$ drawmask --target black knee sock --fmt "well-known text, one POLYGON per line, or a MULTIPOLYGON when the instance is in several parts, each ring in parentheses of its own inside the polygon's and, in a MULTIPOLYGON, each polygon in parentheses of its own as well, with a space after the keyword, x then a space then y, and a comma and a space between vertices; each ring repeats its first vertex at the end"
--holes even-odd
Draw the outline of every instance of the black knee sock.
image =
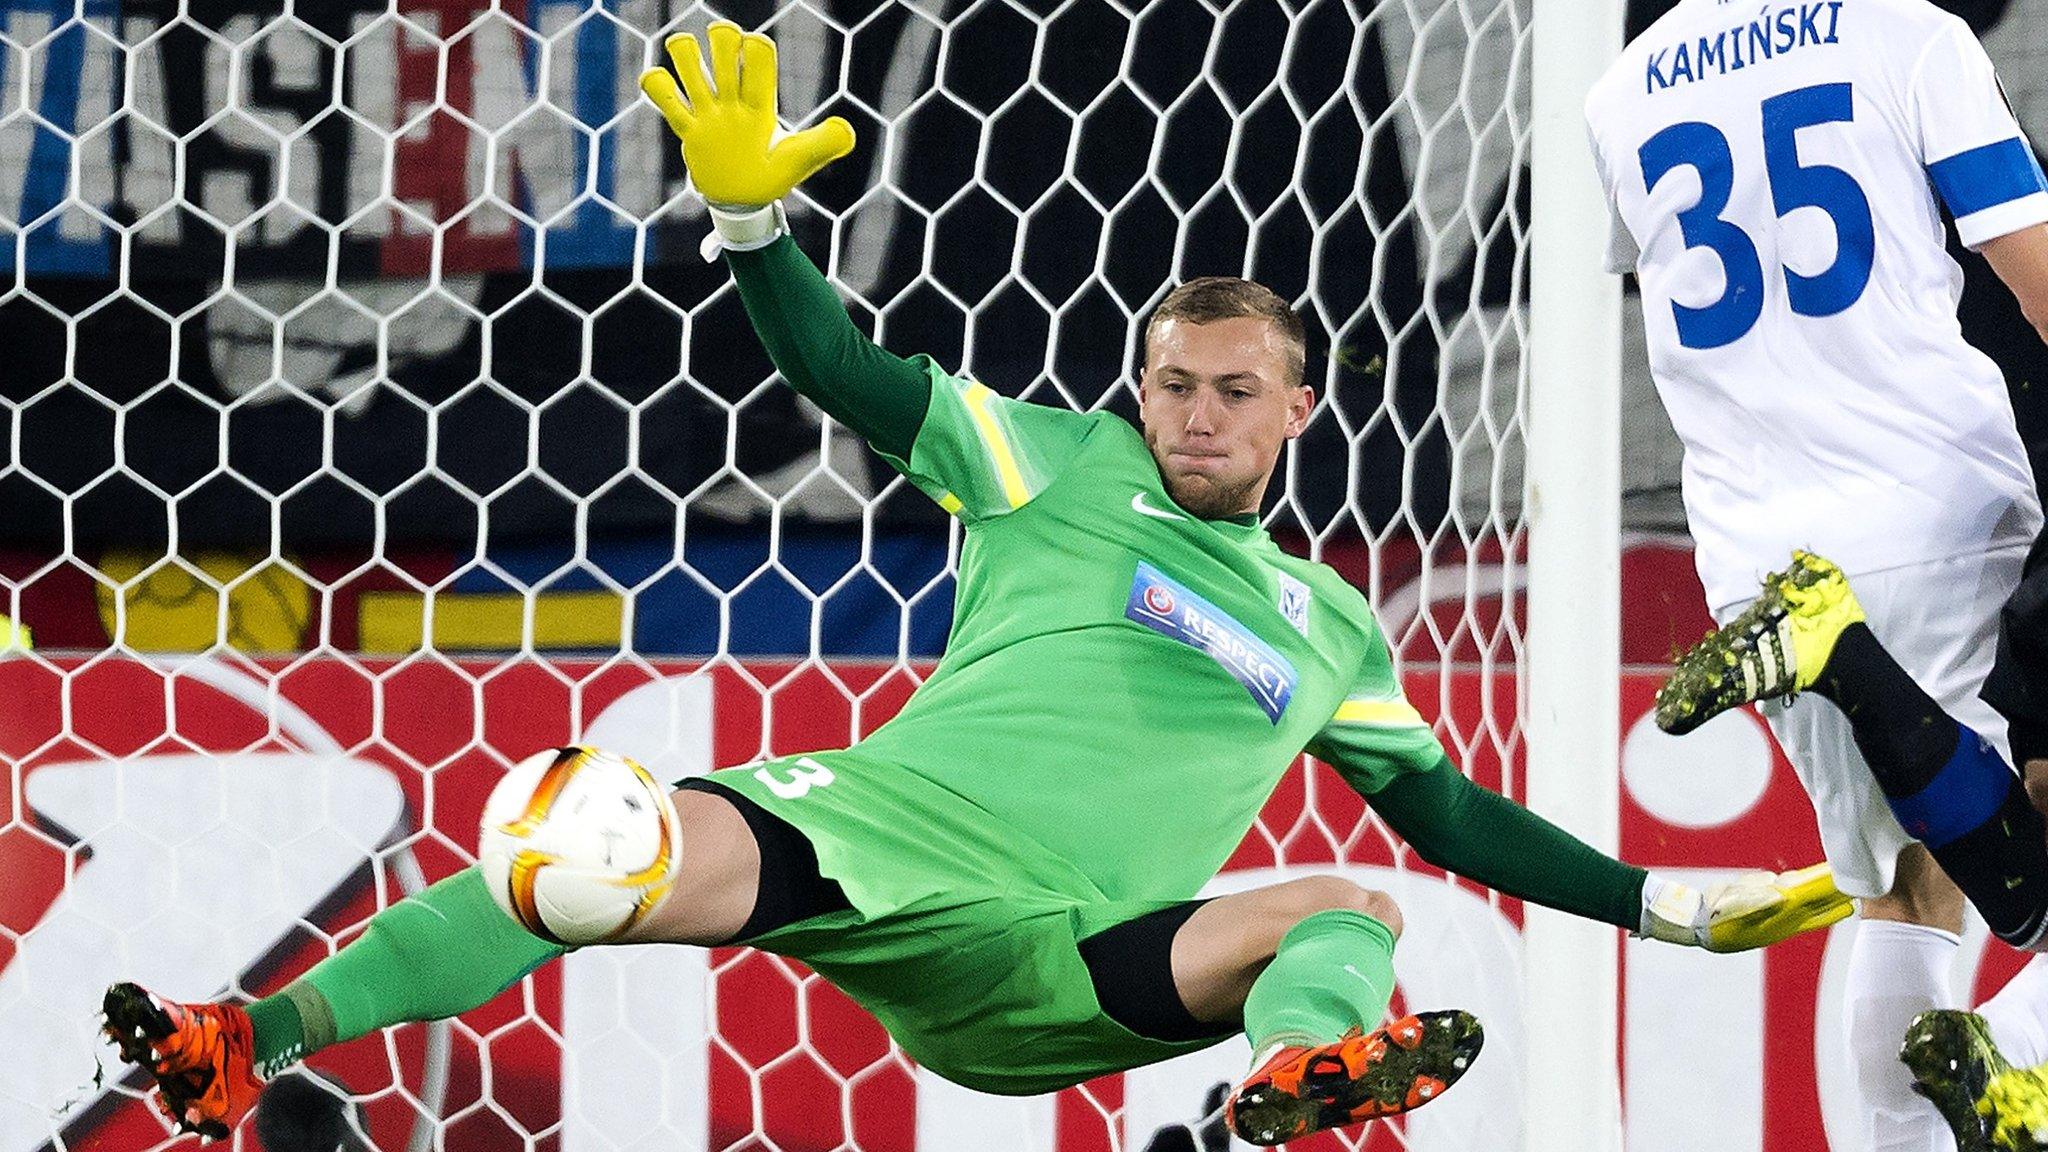
POLYGON ((2048 825, 2030 803, 2016 774, 1978 734, 1951 718, 1906 673, 1860 622, 1845 629, 1814 687, 1848 715, 1858 745, 1892 808, 1909 834, 1923 842, 2000 938, 2017 945, 2032 944, 2048 918, 2048 825))
POLYGON ((1897 798, 1921 792, 1949 760, 1956 747, 1955 722, 1898 664, 1862 622, 1845 628, 1813 689, 1836 704, 1851 721, 1857 743, 1887 796, 1897 798))

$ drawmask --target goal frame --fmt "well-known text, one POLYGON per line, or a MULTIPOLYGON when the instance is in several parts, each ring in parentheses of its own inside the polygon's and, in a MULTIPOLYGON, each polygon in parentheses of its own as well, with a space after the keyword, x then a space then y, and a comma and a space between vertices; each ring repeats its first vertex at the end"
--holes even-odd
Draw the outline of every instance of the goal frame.
MULTIPOLYGON (((1528 641, 1522 724, 1529 745, 1524 798, 1529 807, 1610 856, 1619 850, 1620 501, 1621 280, 1604 269, 1608 218, 1583 122, 1584 96, 1620 50, 1626 9, 1622 0, 1536 0, 1533 9, 1528 457, 1525 515, 1529 541, 1528 641)), ((1619 1152, 1622 1146, 1619 1049, 1619 948, 1606 927, 1529 904, 1524 920, 1525 1112, 1539 1100, 1548 1119, 1523 1125, 1525 1152, 1619 1152)))

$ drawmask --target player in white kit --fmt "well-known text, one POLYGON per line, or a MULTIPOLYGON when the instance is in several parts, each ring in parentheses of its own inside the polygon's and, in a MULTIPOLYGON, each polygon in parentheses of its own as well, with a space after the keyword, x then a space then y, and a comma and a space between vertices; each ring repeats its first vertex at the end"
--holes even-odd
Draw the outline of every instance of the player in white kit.
MULTIPOLYGON (((1952 716, 2003 749, 2006 723, 1976 695, 1993 659, 1997 611, 2014 588, 2042 515, 2001 373, 1961 337, 1955 311, 1963 277, 1945 250, 1941 206, 2011 284, 2048 216, 2048 183, 2002 97, 1986 55, 1962 21, 1921 0, 1846 0, 1753 4, 1684 0, 1623 51, 1586 102, 1593 151, 1614 216, 1609 267, 1638 274, 1653 378, 1685 448, 1683 490, 1700 573, 1715 617, 1728 622, 1798 547, 1830 557, 1852 577, 1875 636, 1952 716)), ((1842 890, 1863 899, 1843 1016, 1873 1151, 1921 1152, 1949 1147, 1946 1127, 1896 1059, 1905 1027, 1920 1010, 1949 1004, 1948 973, 1961 925, 1961 896, 1889 810, 1838 708, 1805 696, 1769 717, 1814 803, 1826 851, 1842 890)), ((1983 1011, 2015 1060, 2048 1059, 2027 1049, 2048 1011, 2048 972, 2037 960, 1983 1011)))

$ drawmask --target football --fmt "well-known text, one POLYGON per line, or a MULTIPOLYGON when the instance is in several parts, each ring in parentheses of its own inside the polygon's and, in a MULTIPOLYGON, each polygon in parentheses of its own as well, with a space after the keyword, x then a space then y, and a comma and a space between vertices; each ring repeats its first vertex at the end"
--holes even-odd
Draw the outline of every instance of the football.
POLYGON ((658 906, 672 886, 682 850, 679 822, 666 789, 633 760, 591 747, 575 746, 540 752, 516 764, 490 793, 482 816, 477 854, 480 869, 495 901, 530 932, 565 946, 598 943, 620 935, 658 906))

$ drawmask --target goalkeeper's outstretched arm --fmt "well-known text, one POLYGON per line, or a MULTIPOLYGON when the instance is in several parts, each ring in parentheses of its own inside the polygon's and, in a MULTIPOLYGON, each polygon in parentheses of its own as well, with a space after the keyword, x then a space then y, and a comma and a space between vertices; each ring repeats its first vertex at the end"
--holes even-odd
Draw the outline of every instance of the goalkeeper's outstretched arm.
POLYGON ((782 236, 769 246, 751 251, 729 251, 726 256, 751 322, 779 371, 796 389, 885 454, 908 460, 930 402, 931 381, 922 360, 906 360, 878 346, 856 327, 828 281, 788 236, 782 236))
POLYGON ((926 365, 888 353, 859 332, 827 280, 784 233, 779 201, 805 179, 853 148, 853 129, 839 117, 776 140, 777 59, 773 41, 720 20, 706 30, 712 72, 707 78, 697 39, 685 33, 666 42, 675 71, 655 67, 642 75, 641 86, 678 138, 695 188, 706 199, 751 322, 777 367, 793 387, 886 454, 907 459, 928 407, 931 387, 926 365))
POLYGON ((1376 812, 1428 862, 1512 896, 1620 927, 1633 934, 1726 953, 1761 947, 1848 916, 1850 901, 1835 890, 1826 866, 1779 874, 1757 872, 1702 892, 1608 857, 1527 809, 1469 780, 1444 758, 1430 770, 1400 774, 1368 798, 1376 812))

